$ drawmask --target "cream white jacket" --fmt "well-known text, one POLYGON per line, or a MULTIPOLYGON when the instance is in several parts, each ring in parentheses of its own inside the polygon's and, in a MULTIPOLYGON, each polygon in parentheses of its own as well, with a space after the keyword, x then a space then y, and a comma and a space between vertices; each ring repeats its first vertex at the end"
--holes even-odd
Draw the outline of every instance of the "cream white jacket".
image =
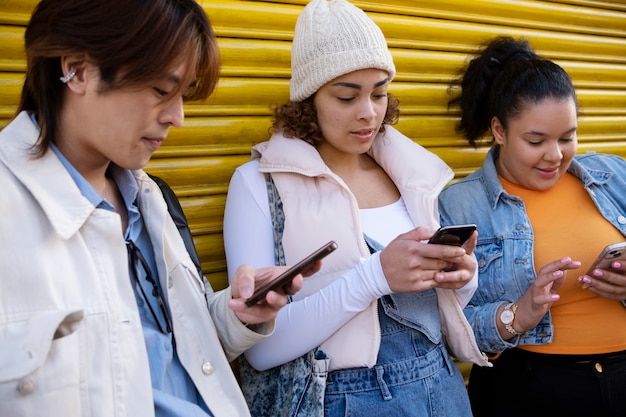
MULTIPOLYGON (((293 297, 298 300, 318 291, 358 263, 360 259, 370 256, 360 228, 357 201, 345 183, 326 166, 315 148, 301 140, 290 139, 275 133, 269 141, 257 145, 253 151, 253 158, 259 158, 260 171, 271 173, 282 200, 285 217, 283 243, 287 264, 293 264, 310 253, 312 241, 318 246, 330 240, 338 242, 338 251, 324 260, 321 272, 305 280, 303 289, 293 297)), ((413 223, 433 229, 438 226, 437 198, 440 191, 452 177, 452 170, 435 155, 410 140, 391 126, 386 126, 386 132, 375 139, 369 153, 389 175, 399 189, 413 223)), ((375 299, 367 307, 320 345, 330 359, 331 370, 360 366, 374 366, 381 340, 375 299)), ((482 365, 488 365, 486 358, 478 349, 471 329, 452 290, 437 289, 442 321, 442 330, 453 355, 462 360, 467 360, 482 365)))
MULTIPOLYGON (((49 150, 42 158, 33 158, 31 148, 40 132, 26 113, 22 113, 0 132, 0 237, 3 243, 0 252, 0 416, 64 416, 141 417, 154 415, 149 365, 139 316, 129 274, 126 249, 119 216, 111 211, 95 208, 83 196, 55 154, 49 150)), ((198 275, 173 222, 157 185, 142 170, 133 173, 140 187, 142 213, 155 250, 161 284, 169 300, 178 355, 214 416, 248 416, 247 406, 228 362, 264 337, 244 327, 226 304, 231 297, 229 289, 214 293, 207 282, 198 275)), ((273 325, 268 325, 265 332, 271 332, 273 325)))

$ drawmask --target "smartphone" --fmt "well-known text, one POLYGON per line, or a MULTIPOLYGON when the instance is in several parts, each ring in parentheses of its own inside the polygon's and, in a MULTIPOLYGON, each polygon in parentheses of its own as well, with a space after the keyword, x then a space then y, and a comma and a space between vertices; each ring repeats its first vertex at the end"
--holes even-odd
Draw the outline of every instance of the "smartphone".
POLYGON ((471 235, 478 227, 474 224, 464 224, 462 225, 456 225, 444 226, 438 229, 433 236, 429 239, 428 243, 449 245, 456 246, 461 246, 471 235))
POLYGON ((337 245, 335 241, 330 241, 320 248, 287 270, 279 276, 256 289, 254 293, 250 298, 246 300, 245 304, 250 307, 262 300, 263 300, 269 291, 279 289, 290 283, 295 276, 311 268, 320 260, 337 249, 337 245))
POLYGON ((611 264, 615 261, 626 262, 626 242, 619 242, 617 243, 609 244, 602 250, 600 254, 589 269, 586 275, 591 275, 594 269, 600 269, 611 270, 611 264))

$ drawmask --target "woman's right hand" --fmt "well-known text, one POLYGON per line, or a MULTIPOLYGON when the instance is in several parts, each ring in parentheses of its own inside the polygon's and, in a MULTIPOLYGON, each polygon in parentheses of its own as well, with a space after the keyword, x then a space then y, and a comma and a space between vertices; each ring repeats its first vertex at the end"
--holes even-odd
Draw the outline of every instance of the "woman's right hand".
POLYGON ((577 269, 582 264, 578 261, 573 261, 568 256, 559 260, 553 261, 543 266, 540 270, 534 282, 519 300, 517 301, 518 307, 515 318, 514 325, 515 330, 522 333, 536 327, 548 311, 554 302, 560 298, 558 291, 565 279, 568 270, 577 269))
POLYGON ((435 245, 424 242, 432 236, 432 231, 421 226, 397 237, 380 253, 380 260, 385 277, 391 290, 398 293, 422 291, 436 287, 459 288, 463 286, 473 278, 476 267, 475 258, 462 247, 443 245, 435 245), (453 271, 441 272, 454 265, 459 267, 453 271))

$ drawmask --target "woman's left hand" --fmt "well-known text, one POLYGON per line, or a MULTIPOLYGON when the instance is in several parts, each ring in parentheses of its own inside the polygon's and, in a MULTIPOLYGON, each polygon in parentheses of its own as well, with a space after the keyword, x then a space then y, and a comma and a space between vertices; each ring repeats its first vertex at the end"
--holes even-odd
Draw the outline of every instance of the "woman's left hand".
POLYGON ((240 266, 235 273, 231 285, 232 299, 228 302, 229 307, 233 310, 241 322, 248 324, 256 324, 268 322, 274 320, 279 310, 287 304, 288 296, 292 295, 301 289, 303 282, 303 276, 308 276, 318 271, 321 267, 321 260, 314 267, 295 277, 290 284, 277 291, 269 291, 264 300, 250 307, 246 306, 245 301, 252 296, 254 289, 262 284, 275 278, 288 269, 286 266, 278 266, 262 268, 257 270, 249 266, 245 265, 240 266))
POLYGON ((607 270, 603 269, 595 269, 591 275, 584 275, 578 278, 583 289, 587 289, 597 295, 604 298, 617 301, 626 300, 626 264, 622 262, 616 261, 611 264, 611 269, 607 270))
POLYGON ((459 289, 465 286, 474 276, 477 266, 477 261, 473 253, 473 251, 476 245, 478 233, 475 231, 470 237, 462 246, 465 250, 465 254, 459 257, 444 259, 450 262, 453 267, 446 271, 442 271, 435 275, 435 280, 439 288, 459 289))

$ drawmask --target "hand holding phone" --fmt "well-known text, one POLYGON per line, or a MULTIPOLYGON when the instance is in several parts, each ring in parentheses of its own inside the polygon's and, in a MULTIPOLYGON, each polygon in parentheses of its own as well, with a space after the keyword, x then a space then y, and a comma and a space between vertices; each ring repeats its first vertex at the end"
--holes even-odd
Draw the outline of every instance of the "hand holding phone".
POLYGON ((245 301, 246 306, 250 307, 263 300, 269 291, 282 288, 290 283, 296 275, 303 273, 315 265, 319 261, 332 252, 337 248, 336 242, 331 241, 326 244, 284 272, 276 278, 256 288, 254 293, 250 298, 245 301))
POLYGON ((453 225, 440 227, 429 240, 428 243, 435 244, 440 244, 456 246, 462 246, 477 228, 476 224, 463 224, 461 225, 453 225))
POLYGON ((601 252, 587 272, 587 275, 592 275, 593 269, 601 269, 608 270, 611 268, 611 264, 616 261, 626 262, 626 242, 618 242, 606 246, 601 252))

